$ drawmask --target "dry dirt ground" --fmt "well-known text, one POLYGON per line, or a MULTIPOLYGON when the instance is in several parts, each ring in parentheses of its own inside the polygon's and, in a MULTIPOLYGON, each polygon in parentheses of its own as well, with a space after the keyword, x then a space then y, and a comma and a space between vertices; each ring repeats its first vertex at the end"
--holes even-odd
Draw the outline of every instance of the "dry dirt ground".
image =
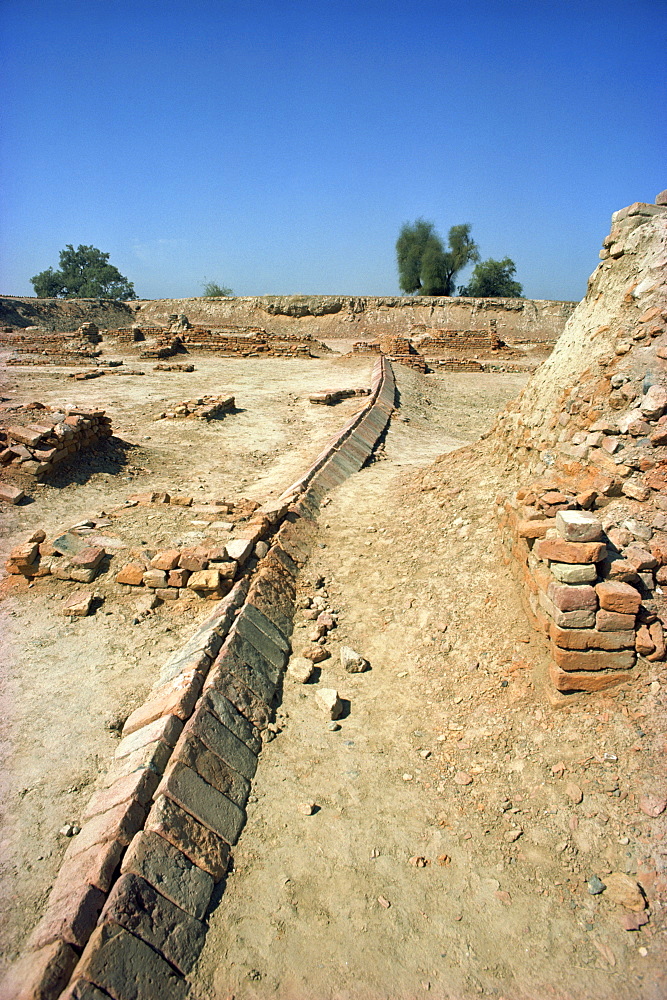
MULTIPOLYGON (((407 1000, 422 996, 462 1000, 483 995, 510 1000, 657 1000, 667 994, 663 973, 665 848, 658 838, 661 822, 642 813, 637 798, 658 788, 664 743, 664 666, 656 663, 628 690, 552 706, 544 680, 544 655, 522 612, 517 588, 502 565, 494 531, 494 496, 503 488, 487 441, 458 452, 491 424, 494 413, 524 384, 520 375, 422 376, 396 365, 401 402, 378 459, 337 489, 321 513, 317 547, 300 580, 303 595, 321 594, 340 618, 317 677, 305 686, 286 678, 278 735, 263 751, 242 837, 193 979, 193 995, 201 1000, 407 1000), (649 897, 651 920, 631 933, 620 922, 630 911, 586 890, 588 878, 619 871, 636 874, 649 897), (332 732, 314 698, 321 686, 337 688, 347 707, 339 729, 332 732), (370 659, 371 670, 351 676, 339 664, 342 643, 370 659), (425 473, 438 455, 454 451, 425 473), (312 816, 298 806, 315 802, 312 816)), ((95 617, 67 625, 57 616, 56 583, 6 584, 3 606, 10 636, 3 697, 5 910, 9 916, 1 944, 7 961, 34 922, 67 841, 57 832, 65 821, 75 821, 116 741, 118 723, 141 700, 166 655, 202 613, 200 604, 166 606, 134 626, 131 597, 108 591, 95 617)), ((35 504, 10 511, 1 541, 6 548, 40 525, 49 532, 122 502, 126 494, 151 489, 262 499, 287 485, 358 403, 323 410, 306 403, 307 391, 368 383, 370 362, 329 359, 311 361, 197 361, 193 375, 110 376, 76 386, 76 402, 106 403, 118 435, 138 445, 125 453, 131 467, 81 469, 77 486, 43 487, 35 504), (231 389, 243 411, 213 426, 152 422, 164 401, 231 389)), ((172 525, 135 508, 118 520, 148 542, 211 530, 186 511, 172 525)), ((69 385, 52 373, 23 377, 13 370, 16 397, 61 401, 69 385)), ((311 624, 299 617, 293 643, 298 653, 311 624)))

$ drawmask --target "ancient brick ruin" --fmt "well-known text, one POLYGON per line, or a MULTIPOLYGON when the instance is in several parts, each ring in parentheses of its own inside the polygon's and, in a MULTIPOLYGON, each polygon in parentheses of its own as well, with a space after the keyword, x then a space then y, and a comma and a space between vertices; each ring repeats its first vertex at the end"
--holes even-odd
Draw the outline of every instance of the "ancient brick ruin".
POLYGON ((15 470, 38 477, 44 477, 54 470, 56 466, 85 449, 89 449, 112 435, 111 421, 104 410, 72 408, 59 409, 34 402, 28 407, 5 406, 0 411, 0 464, 9 470, 15 470))

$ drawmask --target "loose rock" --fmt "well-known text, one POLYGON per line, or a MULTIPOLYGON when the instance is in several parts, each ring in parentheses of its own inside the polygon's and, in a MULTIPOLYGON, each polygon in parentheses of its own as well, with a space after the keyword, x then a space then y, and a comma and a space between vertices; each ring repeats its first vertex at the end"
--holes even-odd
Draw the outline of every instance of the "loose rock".
POLYGON ((340 650, 340 657, 343 668, 349 673, 354 673, 363 672, 370 669, 370 663, 351 648, 343 645, 340 650))
POLYGON ((328 715, 331 720, 335 720, 341 716, 343 710, 343 706, 336 690, 332 689, 322 688, 317 691, 316 695, 316 699, 319 705, 328 715))

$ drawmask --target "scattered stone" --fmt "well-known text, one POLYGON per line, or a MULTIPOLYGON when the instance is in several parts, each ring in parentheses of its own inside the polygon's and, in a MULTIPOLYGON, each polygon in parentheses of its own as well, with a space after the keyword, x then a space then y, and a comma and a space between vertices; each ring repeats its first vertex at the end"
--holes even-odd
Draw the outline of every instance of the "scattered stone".
POLYGON ((303 802, 298 804, 297 808, 300 813, 305 816, 309 816, 314 814, 317 810, 317 806, 315 802, 303 802))
POLYGON ((391 902, 381 895, 376 898, 378 902, 383 908, 387 909, 391 907, 391 902))
POLYGON ((413 856, 409 858, 409 864, 419 868, 425 868, 429 864, 430 864, 429 860, 422 856, 413 856))
POLYGON ((662 814, 667 807, 667 797, 648 793, 641 796, 639 800, 639 808, 648 816, 655 818, 662 814))
POLYGON ((343 709, 343 705, 339 697, 338 693, 335 689, 321 688, 316 693, 316 699, 319 705, 328 715, 331 720, 337 719, 341 716, 343 709))
POLYGON ((507 830, 503 835, 504 840, 509 843, 513 843, 521 837, 523 833, 523 829, 513 829, 511 830, 507 830))
POLYGON ((329 723, 328 722, 327 729, 332 732, 337 732, 341 730, 341 727, 339 723, 333 721, 329 723))
POLYGON ((636 931, 649 922, 649 914, 645 911, 637 912, 622 914, 620 918, 620 923, 623 929, 627 931, 636 931))
POLYGON ((94 597, 93 592, 74 592, 65 602, 62 608, 62 614, 77 617, 86 617, 90 612, 94 597))
POLYGON ((589 894, 594 895, 601 894, 607 888, 605 883, 601 881, 599 877, 594 874, 588 881, 587 886, 589 894))
POLYGON ((26 494, 21 490, 7 484, 0 484, 0 500, 16 505, 20 503, 25 498, 26 494))
POLYGON ((330 652, 323 646, 314 644, 302 650, 302 657, 312 661, 312 663, 318 663, 330 657, 330 652))
POLYGON ((348 646, 342 646, 340 650, 340 658, 343 668, 349 673, 356 673, 363 672, 370 669, 370 663, 348 646))
POLYGON ((291 678, 299 683, 304 684, 308 683, 312 679, 314 668, 313 660, 306 657, 295 656, 291 658, 287 668, 287 673, 291 678))
POLYGON ((576 783, 570 782, 565 785, 565 793, 570 800, 575 804, 581 803, 583 799, 583 793, 580 787, 576 783))
POLYGON ((454 776, 454 782, 459 785, 464 786, 469 785, 473 783, 473 777, 469 773, 462 771, 458 771, 454 776))
POLYGON ((625 873, 617 872, 606 876, 606 897, 616 903, 636 912, 643 911, 646 907, 646 899, 638 883, 625 873))

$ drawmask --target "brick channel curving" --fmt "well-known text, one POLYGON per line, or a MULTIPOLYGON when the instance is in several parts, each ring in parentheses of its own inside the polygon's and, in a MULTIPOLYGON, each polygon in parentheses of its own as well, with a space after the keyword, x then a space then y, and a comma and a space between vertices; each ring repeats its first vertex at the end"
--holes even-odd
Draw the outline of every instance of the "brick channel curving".
POLYGON ((262 733, 271 721, 289 656, 298 572, 306 561, 314 537, 320 499, 364 465, 386 427, 395 403, 395 382, 391 364, 382 356, 373 367, 369 400, 328 443, 302 477, 255 515, 252 543, 267 537, 271 545, 250 576, 239 580, 188 641, 167 660, 149 697, 127 720, 112 765, 84 811, 82 828, 66 851, 43 916, 0 988, 0 1000, 180 1000, 188 995, 187 976, 203 946, 207 929, 206 918, 216 885, 226 877, 230 848, 235 845, 245 822, 245 807, 262 745, 262 733))

